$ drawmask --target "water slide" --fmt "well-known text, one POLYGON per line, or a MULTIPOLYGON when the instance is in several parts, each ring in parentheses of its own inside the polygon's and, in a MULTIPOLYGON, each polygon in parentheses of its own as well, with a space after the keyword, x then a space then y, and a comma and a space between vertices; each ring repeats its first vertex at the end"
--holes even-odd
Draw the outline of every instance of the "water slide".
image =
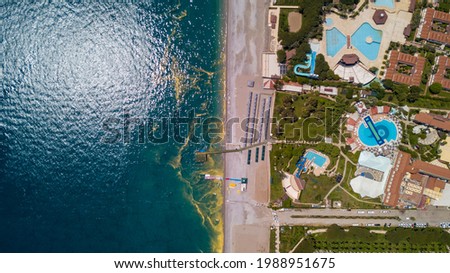
POLYGON ((316 54, 318 54, 314 51, 313 50, 311 54, 307 54, 307 60, 305 65, 301 64, 297 64, 294 68, 294 73, 299 76, 301 76, 313 78, 318 78, 318 74, 314 74, 315 68, 315 64, 316 54), (310 73, 300 72, 300 69, 310 69, 310 73))
POLYGON ((368 116, 364 118, 364 120, 367 126, 370 130, 378 145, 380 145, 380 146, 384 144, 384 140, 379 136, 378 131, 377 131, 372 119, 370 116, 368 116))

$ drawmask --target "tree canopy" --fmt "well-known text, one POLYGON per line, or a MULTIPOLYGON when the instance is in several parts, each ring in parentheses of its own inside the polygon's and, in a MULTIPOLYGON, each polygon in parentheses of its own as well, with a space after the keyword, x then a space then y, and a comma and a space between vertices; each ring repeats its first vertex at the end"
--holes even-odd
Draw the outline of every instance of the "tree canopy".
POLYGON ((433 83, 433 84, 429 86, 429 91, 433 94, 439 94, 442 90, 442 84, 438 83, 433 83))

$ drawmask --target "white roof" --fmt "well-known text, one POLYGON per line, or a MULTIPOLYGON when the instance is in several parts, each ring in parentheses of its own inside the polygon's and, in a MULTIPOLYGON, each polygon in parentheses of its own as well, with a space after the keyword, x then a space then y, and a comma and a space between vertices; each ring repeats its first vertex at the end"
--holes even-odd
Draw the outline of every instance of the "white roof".
POLYGON ((359 158, 358 163, 359 165, 383 172, 384 173, 381 182, 367 178, 368 177, 359 176, 351 180, 350 184, 352 188, 355 192, 359 194, 363 197, 368 196, 371 198, 375 198, 381 196, 384 192, 389 173, 392 167, 390 159, 385 157, 379 156, 375 156, 372 152, 362 151, 359 158))
POLYGON ((358 176, 350 181, 350 184, 354 192, 355 192, 361 195, 361 197, 365 197, 367 196, 371 198, 375 198, 380 196, 384 193, 385 183, 376 181, 362 176, 358 176))
POLYGON ((285 91, 301 92, 303 91, 303 90, 302 86, 288 85, 283 85, 282 90, 285 91))
POLYGON ((440 199, 438 200, 433 200, 431 201, 431 205, 436 206, 450 206, 450 184, 447 183, 443 191, 442 190, 442 195, 440 199))
POLYGON ((359 165, 363 166, 380 171, 385 173, 390 170, 392 166, 391 164, 391 160, 388 158, 381 156, 376 157, 373 153, 365 151, 362 151, 359 158, 358 163, 359 165))
POLYGON ((285 190, 287 195, 292 199, 297 200, 299 197, 300 191, 294 189, 291 184, 291 179, 292 175, 285 172, 284 171, 285 177, 282 181, 282 185, 285 190))
POLYGON ((271 78, 274 76, 280 76, 280 70, 279 65, 277 61, 277 55, 274 53, 263 53, 263 75, 261 75, 265 78, 271 78))
POLYGON ((335 68, 334 73, 336 74, 341 78, 350 81, 350 77, 353 77, 353 79, 355 83, 360 83, 364 85, 367 84, 377 77, 375 75, 368 71, 359 64, 358 64, 351 66, 344 66, 340 64, 335 68))
POLYGON ((319 91, 321 94, 332 95, 338 95, 338 89, 335 87, 324 86, 320 86, 319 91))

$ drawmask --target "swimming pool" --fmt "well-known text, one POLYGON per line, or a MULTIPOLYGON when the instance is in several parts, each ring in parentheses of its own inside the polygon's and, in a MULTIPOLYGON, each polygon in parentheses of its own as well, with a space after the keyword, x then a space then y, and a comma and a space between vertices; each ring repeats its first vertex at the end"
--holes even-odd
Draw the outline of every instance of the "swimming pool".
POLYGON ((374 4, 375 6, 386 7, 392 9, 396 8, 395 7, 394 0, 376 0, 374 4))
POLYGON ((346 36, 340 31, 335 27, 329 30, 326 30, 326 43, 327 55, 334 57, 341 49, 346 43, 346 36))
POLYGON ((326 18, 326 20, 325 21, 327 26, 332 26, 333 24, 333 20, 330 18, 326 18))
MULTIPOLYGON (((392 121, 386 120, 382 120, 375 123, 375 128, 377 132, 379 137, 381 137, 384 141, 389 142, 397 139, 398 134, 396 125, 392 121)), ((379 145, 375 137, 370 128, 366 127, 365 123, 361 123, 361 124, 358 130, 358 134, 359 138, 364 145, 373 147, 379 145)))
POLYGON ((320 167, 323 167, 326 162, 326 158, 311 151, 308 151, 306 155, 305 156, 308 160, 313 161, 314 164, 320 167))
POLYGON ((382 31, 374 29, 370 24, 366 22, 361 25, 358 29, 351 37, 351 41, 352 45, 358 49, 362 53, 370 60, 376 60, 378 55, 379 50, 382 37, 382 31))

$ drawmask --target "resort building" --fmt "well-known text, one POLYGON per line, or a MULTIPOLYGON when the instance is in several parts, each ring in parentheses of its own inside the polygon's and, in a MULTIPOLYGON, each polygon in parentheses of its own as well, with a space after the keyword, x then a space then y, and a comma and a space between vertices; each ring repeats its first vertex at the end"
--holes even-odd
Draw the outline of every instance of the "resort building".
POLYGON ((286 51, 286 63, 290 63, 291 59, 296 55, 296 50, 294 47, 294 49, 286 51))
POLYGON ((446 56, 440 56, 436 58, 436 62, 437 70, 435 74, 432 74, 431 82, 434 83, 440 83, 444 89, 450 90, 450 58, 446 56))
MULTIPOLYGON (((410 1, 380 0, 368 2, 368 8, 358 9, 358 15, 353 18, 344 18, 334 13, 327 13, 324 26, 323 39, 320 43, 320 47, 316 53, 323 54, 336 75, 349 82, 366 85, 376 78, 376 75, 370 72, 368 68, 373 67, 379 67, 383 66, 383 58, 379 57, 389 48, 390 42, 397 42, 403 44, 406 40, 403 34, 404 30, 411 22, 412 14, 409 10, 410 1)), ((365 5, 362 0, 359 5, 365 5)))
POLYGON ((446 144, 440 147, 441 149, 441 153, 440 160, 447 163, 450 163, 450 136, 447 136, 446 141, 445 139, 446 144))
POLYGON ((417 37, 425 40, 442 44, 450 45, 450 14, 445 12, 438 11, 430 8, 426 8, 422 13, 422 19, 417 33, 417 37))
POLYGON ((349 182, 350 184, 354 192, 355 192, 361 195, 361 197, 365 197, 376 198, 384 194, 384 191, 389 174, 392 167, 391 160, 388 158, 381 156, 376 156, 372 153, 366 151, 362 151, 360 155, 358 162, 357 170, 355 174, 357 176, 349 182))
POLYGON ((312 172, 315 176, 319 176, 323 174, 330 163, 329 157, 317 151, 312 149, 308 149, 303 156, 301 156, 296 164, 296 169, 294 173, 295 174, 291 174, 284 172, 284 177, 282 181, 282 184, 285 192, 292 200, 296 201, 299 199, 301 192, 305 187, 306 181, 300 177, 305 173, 312 172))
POLYGON ((385 24, 388 18, 388 16, 385 10, 384 10, 378 9, 380 10, 376 10, 372 18, 376 25, 381 25, 385 24))
POLYGON ((428 205, 450 206, 450 184, 448 183, 450 179, 450 169, 434 165, 420 160, 412 161, 409 154, 400 151, 397 156, 391 173, 388 179, 384 197, 384 204, 388 206, 395 207, 406 208, 410 207, 423 208, 428 205))
POLYGON ((413 121, 419 124, 423 124, 445 132, 450 132, 450 120, 449 118, 434 114, 421 112, 421 113, 416 114, 413 121))
POLYGON ((276 53, 270 52, 264 52, 262 56, 262 77, 268 79, 280 79, 282 74, 280 70, 280 65, 277 60, 277 56, 276 53))
POLYGON ((269 90, 275 90, 275 80, 271 79, 263 79, 263 88, 269 90))
POLYGON ((300 196, 301 191, 305 188, 306 182, 302 179, 301 178, 291 174, 285 172, 284 175, 285 175, 282 181, 282 185, 286 194, 293 200, 298 200, 300 196))
POLYGON ((358 55, 354 54, 345 54, 342 58, 340 62, 336 65, 334 69, 334 73, 338 75, 341 78, 349 82, 357 84, 361 84, 365 85, 369 83, 377 77, 365 68, 359 61, 358 55))
POLYGON ((302 93, 304 92, 303 85, 295 82, 288 82, 290 83, 286 84, 283 85, 281 90, 283 91, 287 91, 292 92, 302 93))
POLYGON ((390 54, 389 66, 386 72, 385 79, 389 79, 397 83, 405 84, 411 86, 419 86, 421 82, 424 67, 426 61, 424 57, 418 56, 414 56, 397 51, 391 51, 390 54))
POLYGON ((330 87, 320 86, 319 91, 320 94, 324 95, 337 96, 338 94, 338 88, 334 87, 330 87))

